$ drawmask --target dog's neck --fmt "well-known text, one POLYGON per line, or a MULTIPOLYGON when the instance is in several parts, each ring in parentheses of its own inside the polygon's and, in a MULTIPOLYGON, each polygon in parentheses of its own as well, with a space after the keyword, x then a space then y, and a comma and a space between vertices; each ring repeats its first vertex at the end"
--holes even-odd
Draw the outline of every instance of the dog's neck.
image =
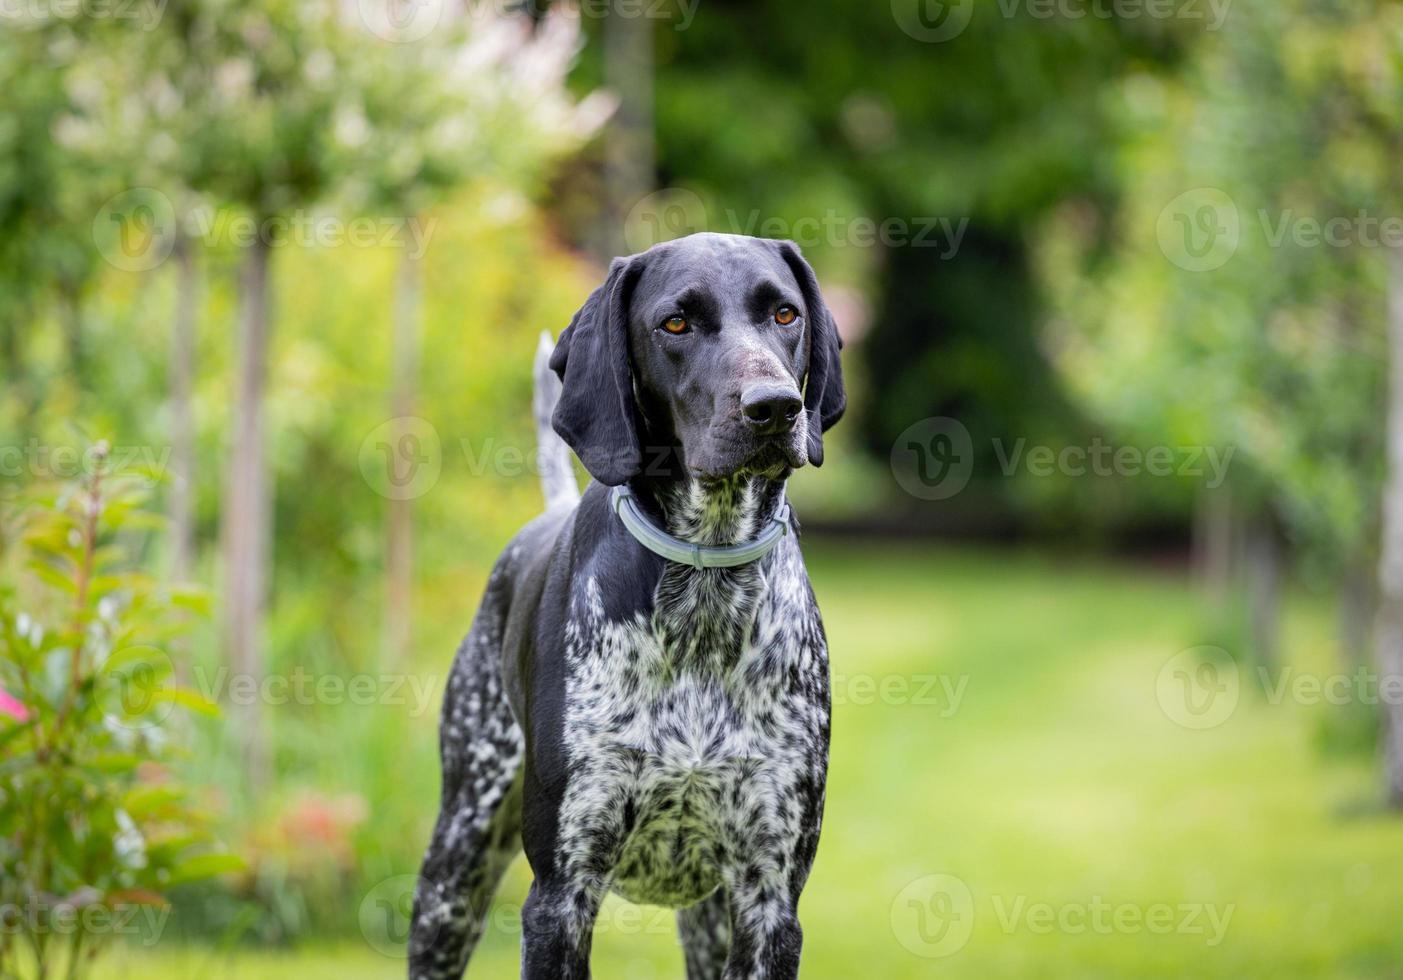
MULTIPOLYGON (((657 586, 652 621, 668 653, 667 668, 716 675, 732 669, 739 659, 769 585, 763 569, 769 557, 734 567, 697 569, 680 563, 667 563, 657 586)), ((733 545, 753 539, 777 511, 783 497, 784 481, 750 473, 716 481, 685 479, 631 484, 647 512, 669 533, 687 542, 717 546, 733 545)))
POLYGON ((682 479, 635 482, 634 487, 651 516, 671 534, 686 542, 711 546, 735 545, 751 540, 758 535, 777 511, 783 496, 785 481, 757 474, 739 474, 719 480, 682 479))

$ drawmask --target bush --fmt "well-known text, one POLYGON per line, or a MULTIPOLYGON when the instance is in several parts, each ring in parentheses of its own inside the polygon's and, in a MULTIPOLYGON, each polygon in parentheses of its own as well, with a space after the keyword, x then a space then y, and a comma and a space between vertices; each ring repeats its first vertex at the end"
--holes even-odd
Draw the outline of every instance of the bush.
POLYGON ((0 975, 45 977, 65 962, 68 977, 82 976, 100 949, 118 935, 154 942, 165 923, 170 888, 241 867, 238 859, 214 846, 208 818, 175 776, 172 765, 180 755, 185 711, 214 712, 207 700, 174 682, 175 665, 165 648, 206 605, 204 597, 188 589, 165 587, 131 566, 126 545, 145 538, 158 519, 141 510, 144 481, 139 474, 109 472, 107 446, 100 442, 89 449, 83 478, 8 501, 0 528, 0 690, 0 819, 0 975))

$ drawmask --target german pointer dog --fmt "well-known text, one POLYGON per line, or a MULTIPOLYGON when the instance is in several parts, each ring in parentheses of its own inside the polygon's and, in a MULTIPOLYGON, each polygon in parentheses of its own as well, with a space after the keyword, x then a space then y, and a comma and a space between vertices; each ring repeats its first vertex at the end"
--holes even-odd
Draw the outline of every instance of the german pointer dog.
POLYGON ((845 411, 838 333, 810 267, 793 243, 700 233, 618 260, 563 333, 543 369, 548 335, 537 358, 537 414, 548 510, 520 531, 497 562, 470 631, 457 652, 445 692, 441 722, 442 806, 417 885, 410 938, 409 975, 416 980, 462 976, 504 869, 523 848, 535 877, 522 913, 522 976, 530 980, 589 978, 592 931, 604 895, 675 908, 689 980, 788 980, 797 976, 802 942, 797 906, 815 855, 824 803, 830 719, 827 643, 784 494, 792 470, 823 461, 823 434, 845 411), (565 445, 595 478, 580 497, 565 445))

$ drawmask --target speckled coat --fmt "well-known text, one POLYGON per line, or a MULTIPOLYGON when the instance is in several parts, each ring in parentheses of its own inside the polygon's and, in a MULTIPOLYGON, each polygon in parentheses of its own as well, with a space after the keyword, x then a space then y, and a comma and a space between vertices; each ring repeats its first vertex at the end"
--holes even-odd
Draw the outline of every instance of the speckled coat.
POLYGON ((520 532, 498 562, 446 686, 440 738, 443 773, 441 808, 416 891, 410 942, 410 978, 458 978, 464 970, 502 873, 522 849, 535 876, 522 917, 522 975, 530 980, 579 980, 588 976, 592 930, 605 893, 675 908, 690 980, 792 980, 798 973, 802 935, 796 910, 820 837, 829 736, 827 643, 799 548, 797 522, 766 556, 736 567, 699 569, 666 561, 636 542, 609 507, 609 487, 627 482, 645 513, 675 536, 705 546, 750 541, 775 518, 792 468, 822 463, 822 435, 845 410, 838 333, 809 267, 792 243, 700 233, 618 260, 552 348, 546 337, 538 354, 536 407, 547 512, 520 532), (596 479, 580 497, 571 473, 570 449, 596 479))
MULTIPOLYGON (((455 659, 443 716, 444 805, 420 882, 411 952, 412 977, 460 977, 501 873, 523 844, 536 877, 523 917, 523 977, 587 977, 591 934, 599 903, 609 889, 631 901, 677 908, 689 978, 794 977, 801 943, 796 907, 818 844, 830 723, 826 640, 798 546, 797 526, 762 560, 736 568, 701 570, 661 560, 631 539, 608 510, 606 488, 593 484, 576 511, 548 513, 523 531, 500 560, 470 633, 455 659)), ((728 544, 754 537, 778 504, 781 485, 753 477, 705 487, 693 482, 651 490, 671 534, 705 544, 728 544)))

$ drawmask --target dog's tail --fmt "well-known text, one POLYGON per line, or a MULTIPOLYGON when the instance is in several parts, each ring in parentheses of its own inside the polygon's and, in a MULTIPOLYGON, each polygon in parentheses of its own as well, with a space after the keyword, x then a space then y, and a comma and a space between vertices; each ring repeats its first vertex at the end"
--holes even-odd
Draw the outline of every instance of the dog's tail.
POLYGON ((562 391, 562 383, 548 365, 555 345, 549 332, 543 331, 539 341, 534 363, 534 383, 533 406, 537 432, 539 473, 548 511, 557 507, 572 507, 580 501, 580 493, 574 472, 569 448, 552 427, 552 415, 562 391))

